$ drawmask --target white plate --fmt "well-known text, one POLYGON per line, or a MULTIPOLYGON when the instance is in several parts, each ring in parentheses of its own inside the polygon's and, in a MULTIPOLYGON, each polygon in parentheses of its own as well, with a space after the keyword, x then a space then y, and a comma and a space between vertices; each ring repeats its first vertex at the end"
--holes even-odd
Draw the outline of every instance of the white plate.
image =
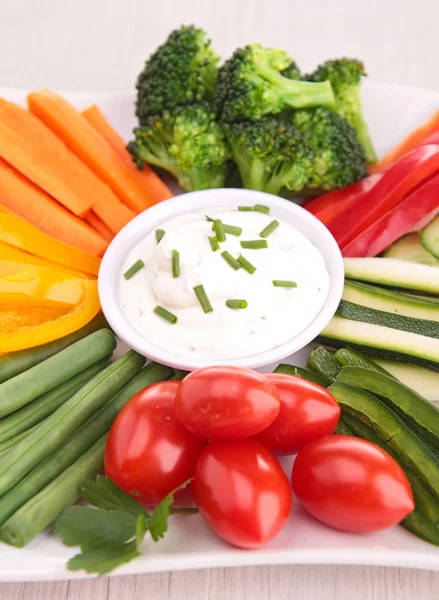
MULTIPOLYGON (((282 533, 269 545, 257 551, 243 551, 232 548, 213 535, 198 515, 172 517, 167 537, 157 544, 146 540, 143 547, 143 556, 120 568, 116 574, 127 574, 213 567, 272 564, 348 564, 394 566, 439 570, 439 549, 417 538, 400 527, 379 533, 359 536, 338 532, 319 523, 302 511, 296 504, 288 523, 282 533)), ((439 93, 416 88, 385 84, 369 83, 364 86, 363 96, 366 116, 378 153, 383 154, 412 129, 439 108, 439 93)), ((73 573, 65 570, 65 564, 76 552, 65 547, 48 531, 39 536, 24 549, 15 549, 4 545, 0 545, 0 581, 23 581, 50 580, 85 577, 85 573, 73 573)), ((80 109, 96 102, 121 134, 128 139, 135 122, 133 114, 134 93, 78 94, 65 94, 80 109)), ((0 97, 24 103, 26 91, 0 89, 0 97)), ((308 351, 302 351, 294 356, 294 364, 304 365, 308 351)))

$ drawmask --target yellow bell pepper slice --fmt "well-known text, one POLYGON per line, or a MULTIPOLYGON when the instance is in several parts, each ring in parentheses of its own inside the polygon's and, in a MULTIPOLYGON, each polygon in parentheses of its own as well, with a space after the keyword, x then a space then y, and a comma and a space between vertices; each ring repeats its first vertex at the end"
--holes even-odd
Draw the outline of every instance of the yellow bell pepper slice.
POLYGON ((0 278, 0 306, 5 307, 47 306, 70 307, 79 304, 83 296, 87 279, 79 278, 62 272, 35 267, 30 267, 21 271, 21 264, 4 261, 0 261, 0 274, 2 270, 2 263, 6 263, 13 271, 13 265, 17 265, 18 270, 6 274, 0 278))
POLYGON ((101 260, 97 257, 70 246, 52 238, 17 216, 0 211, 0 241, 18 248, 27 252, 69 268, 97 276, 101 260))
MULTIPOLYGON (((82 278, 93 278, 92 275, 78 271, 28 253, 16 247, 0 241, 0 261, 4 262, 8 261, 22 264, 22 271, 27 266, 32 266, 43 267, 47 269, 55 270, 67 273, 82 278)), ((2 271, 0 266, 0 277, 8 273, 2 271)))
POLYGON ((37 346, 58 339, 79 329, 88 323, 99 312, 100 307, 96 280, 83 279, 81 282, 83 286, 83 293, 79 303, 73 307, 45 306, 28 307, 24 306, 4 308, 0 301, 0 353, 6 353, 37 346))

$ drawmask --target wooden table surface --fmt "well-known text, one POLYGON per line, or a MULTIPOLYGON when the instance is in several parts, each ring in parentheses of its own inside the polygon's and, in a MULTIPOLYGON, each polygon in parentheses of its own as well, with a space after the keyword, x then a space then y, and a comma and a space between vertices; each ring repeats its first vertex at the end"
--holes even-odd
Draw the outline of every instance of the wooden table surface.
MULTIPOLYGON (((226 57, 236 46, 254 42, 286 48, 305 71, 326 58, 349 55, 364 59, 370 77, 376 80, 412 84, 439 90, 439 69, 437 63, 439 52, 439 4, 436 0, 248 0, 0 0, 0 86, 27 88, 45 87, 73 91, 91 91, 131 89, 144 60, 152 49, 163 40, 171 29, 182 23, 195 23, 207 29, 218 52, 226 57)), ((286 600, 291 598, 320 600, 393 600, 431 600, 439 598, 439 573, 374 567, 284 566, 205 570, 54 583, 0 584, 0 600, 208 600, 286 600)))

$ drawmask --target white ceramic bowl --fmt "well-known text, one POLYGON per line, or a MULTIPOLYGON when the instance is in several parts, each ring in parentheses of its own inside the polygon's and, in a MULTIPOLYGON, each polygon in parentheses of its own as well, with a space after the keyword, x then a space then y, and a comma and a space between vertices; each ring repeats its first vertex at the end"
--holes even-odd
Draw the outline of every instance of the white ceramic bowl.
POLYGON ((139 215, 120 231, 111 243, 105 254, 100 268, 98 281, 100 300, 105 317, 116 334, 133 349, 152 360, 172 367, 189 371, 211 365, 210 360, 178 355, 161 348, 146 340, 128 323, 118 302, 118 288, 124 260, 128 252, 148 234, 158 228, 167 220, 180 214, 202 210, 208 212, 209 207, 236 207, 240 205, 253 205, 259 203, 270 207, 270 214, 292 224, 319 249, 324 259, 330 278, 330 285, 327 299, 323 307, 314 320, 298 335, 281 345, 270 350, 243 358, 227 360, 215 360, 216 365, 224 364, 250 368, 262 367, 279 361, 303 348, 321 332, 333 316, 339 304, 343 288, 344 276, 343 262, 340 251, 334 239, 326 227, 316 218, 304 209, 294 203, 269 194, 249 190, 235 189, 215 189, 184 194, 158 204, 139 215))

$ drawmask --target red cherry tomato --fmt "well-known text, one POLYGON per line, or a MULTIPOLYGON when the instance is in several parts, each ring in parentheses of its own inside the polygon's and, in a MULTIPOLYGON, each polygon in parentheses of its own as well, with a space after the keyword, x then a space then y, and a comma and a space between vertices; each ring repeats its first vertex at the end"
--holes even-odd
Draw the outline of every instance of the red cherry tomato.
POLYGON ((146 505, 154 505, 160 502, 166 495, 193 475, 196 460, 203 445, 201 441, 184 428, 176 418, 174 402, 180 381, 168 381, 151 385, 134 396, 119 413, 110 430, 105 451, 105 473, 124 491, 146 505))
POLYGON ((207 440, 230 441, 255 435, 271 424, 279 413, 280 404, 278 390, 265 376, 257 372, 235 367, 207 367, 193 372, 184 379, 179 388, 175 402, 177 416, 187 429, 199 437, 207 440))
POLYGON ((333 397, 325 388, 301 378, 283 374, 267 374, 271 382, 275 384, 278 390, 280 398, 280 411, 275 421, 255 437, 274 452, 281 455, 296 454, 303 445, 316 438, 333 433, 337 425, 340 415, 340 406, 333 397))
POLYGON ((289 516, 291 508, 292 496, 288 479, 274 455, 257 440, 248 439, 231 442, 212 442, 203 449, 197 461, 192 487, 195 499, 200 512, 217 535, 231 544, 241 548, 256 548, 270 541, 280 532, 289 516))
POLYGON ((329 435, 309 443, 300 450, 293 467, 292 476, 293 492, 306 510, 316 518, 334 528, 356 533, 370 532, 385 529, 397 524, 414 509, 413 494, 405 473, 392 457, 379 447, 365 440, 349 436, 329 435))

